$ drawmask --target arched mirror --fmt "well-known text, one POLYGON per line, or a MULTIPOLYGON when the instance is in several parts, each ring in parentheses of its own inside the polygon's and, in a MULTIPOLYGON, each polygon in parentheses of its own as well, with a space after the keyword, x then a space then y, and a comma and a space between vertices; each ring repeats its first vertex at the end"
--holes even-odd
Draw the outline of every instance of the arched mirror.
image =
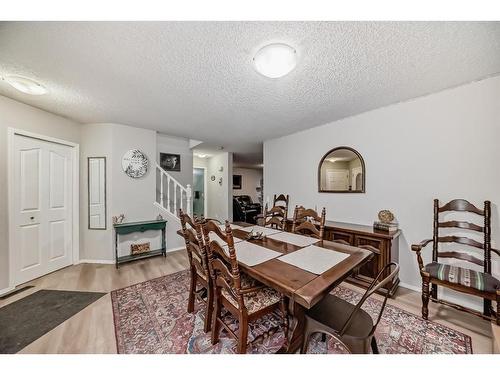
POLYGON ((325 154, 321 160, 318 167, 318 192, 344 193, 365 193, 365 165, 362 156, 355 150, 349 147, 337 147, 325 154))

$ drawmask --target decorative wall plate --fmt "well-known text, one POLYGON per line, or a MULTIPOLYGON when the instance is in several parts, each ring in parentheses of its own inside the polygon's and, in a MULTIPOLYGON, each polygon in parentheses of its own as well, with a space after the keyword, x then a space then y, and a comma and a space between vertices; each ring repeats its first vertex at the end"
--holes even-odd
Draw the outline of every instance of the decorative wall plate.
POLYGON ((139 178, 146 174, 148 167, 148 160, 147 156, 137 149, 132 149, 125 153, 122 159, 122 166, 123 170, 129 177, 134 178, 139 178))

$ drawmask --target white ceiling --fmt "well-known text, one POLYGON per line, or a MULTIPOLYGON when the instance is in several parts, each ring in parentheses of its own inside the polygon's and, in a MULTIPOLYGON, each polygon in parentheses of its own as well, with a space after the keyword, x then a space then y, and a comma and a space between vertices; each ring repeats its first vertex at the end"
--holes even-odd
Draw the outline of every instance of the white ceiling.
POLYGON ((0 94, 85 123, 112 122, 153 129, 169 134, 202 140, 213 145, 223 145, 226 150, 248 155, 261 153, 263 140, 288 134, 372 109, 441 90, 500 72, 500 22, 54 22, 2 22, 0 26, 0 74, 19 74, 34 78, 50 89, 48 95, 34 97, 17 92, 4 82, 0 82, 0 94), (298 56, 297 68, 287 76, 274 80, 259 75, 253 68, 252 57, 259 48, 271 42, 285 42, 296 48, 298 56))

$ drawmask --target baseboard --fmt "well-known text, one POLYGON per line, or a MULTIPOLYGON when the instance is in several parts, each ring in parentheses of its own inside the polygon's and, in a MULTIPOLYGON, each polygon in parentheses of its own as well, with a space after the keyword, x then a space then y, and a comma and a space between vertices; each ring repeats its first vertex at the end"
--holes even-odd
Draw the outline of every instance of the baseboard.
POLYGON ((421 292, 421 287, 411 285, 406 283, 401 282, 400 281, 399 286, 418 292, 421 292))
POLYGON ((85 259, 81 259, 78 264, 86 263, 93 264, 115 264, 115 261, 113 260, 99 260, 85 259))
POLYGON ((8 293, 9 293, 15 289, 15 287, 6 287, 8 288, 1 289, 0 292, 0 296, 2 296, 8 293))
MULTIPOLYGON (((78 264, 86 263, 91 264, 115 264, 115 261, 113 260, 103 260, 85 259, 81 259, 78 264)), ((185 249, 185 245, 180 247, 169 249, 167 249, 166 252, 167 253, 183 250, 185 249)), ((1 292, 0 290, 0 296, 1 294, 2 290, 1 292)))
POLYGON ((180 246, 180 247, 169 249, 166 250, 166 254, 167 253, 178 251, 186 249, 185 248, 185 246, 180 246))

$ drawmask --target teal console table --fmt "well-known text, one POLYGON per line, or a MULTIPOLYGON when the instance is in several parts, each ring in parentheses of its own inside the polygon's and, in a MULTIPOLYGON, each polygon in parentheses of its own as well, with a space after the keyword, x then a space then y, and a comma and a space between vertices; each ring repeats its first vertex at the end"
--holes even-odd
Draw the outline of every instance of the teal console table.
POLYGON ((118 268, 119 264, 126 263, 132 261, 161 255, 166 256, 166 220, 152 220, 154 221, 131 222, 118 224, 114 224, 115 234, 115 250, 116 268, 118 268), (162 234, 161 245, 161 249, 151 250, 145 253, 133 255, 129 255, 118 257, 118 241, 119 235, 123 235, 138 232, 144 232, 150 230, 161 230, 162 234))

